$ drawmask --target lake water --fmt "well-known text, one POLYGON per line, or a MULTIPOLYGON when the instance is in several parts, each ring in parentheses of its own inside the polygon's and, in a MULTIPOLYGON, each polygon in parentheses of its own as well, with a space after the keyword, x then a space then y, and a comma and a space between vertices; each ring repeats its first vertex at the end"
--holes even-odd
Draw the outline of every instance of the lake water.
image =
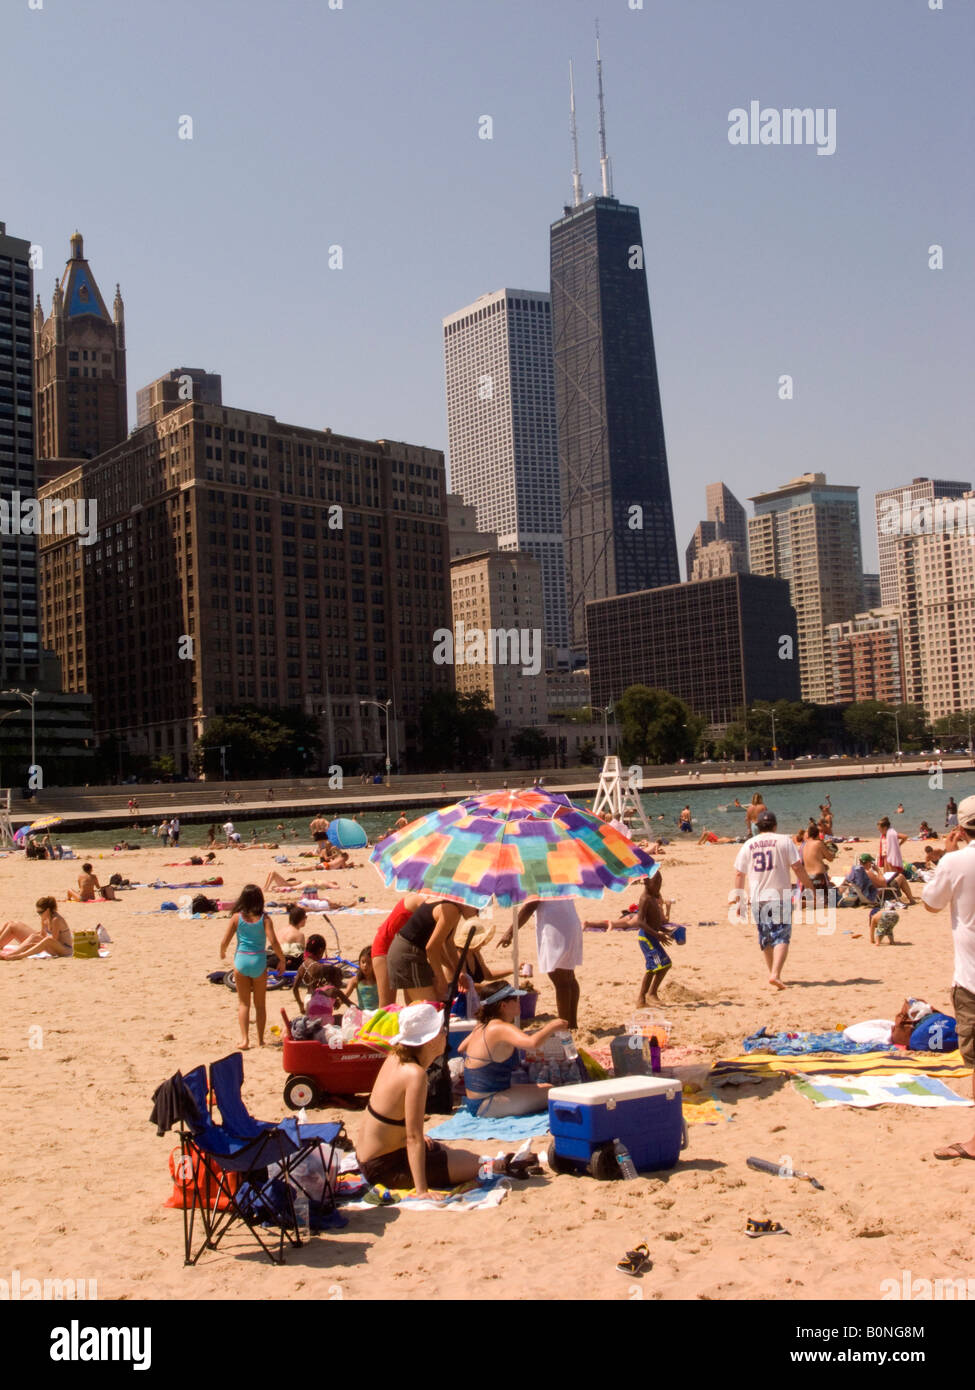
MULTIPOLYGON (((965 795, 975 794, 975 769, 942 774, 943 787, 930 787, 928 774, 921 772, 895 777, 846 778, 793 784, 766 784, 763 789, 767 805, 776 813, 780 830, 794 832, 815 814, 827 795, 831 796, 835 834, 874 838, 877 819, 886 814, 900 830, 914 836, 923 817, 935 831, 943 832, 946 802, 951 794, 960 802, 965 795), (898 802, 904 805, 904 815, 895 814, 898 802)), ((663 838, 676 838, 680 810, 689 803, 697 833, 705 826, 721 835, 735 836, 744 833, 744 809, 756 788, 743 779, 730 787, 704 787, 688 781, 679 790, 643 793, 643 804, 650 819, 663 838), (733 807, 735 797, 743 804, 741 810, 733 807)), ((309 844, 308 818, 286 818, 279 814, 265 820, 236 820, 246 844, 255 832, 257 840, 278 840, 283 848, 292 841, 290 834, 283 840, 276 828, 281 823, 288 832, 295 830, 302 845, 309 844)), ((63 841, 79 850, 105 850, 124 837, 131 843, 154 845, 159 841, 131 829, 121 831, 100 829, 86 832, 64 832, 63 841)), ((358 818, 371 839, 391 829, 398 812, 365 812, 358 818)), ((206 842, 207 825, 183 823, 179 851, 201 848, 206 842)), ((408 809, 407 815, 423 815, 422 808, 408 809)), ((218 828, 227 815, 225 808, 216 821, 218 828)))

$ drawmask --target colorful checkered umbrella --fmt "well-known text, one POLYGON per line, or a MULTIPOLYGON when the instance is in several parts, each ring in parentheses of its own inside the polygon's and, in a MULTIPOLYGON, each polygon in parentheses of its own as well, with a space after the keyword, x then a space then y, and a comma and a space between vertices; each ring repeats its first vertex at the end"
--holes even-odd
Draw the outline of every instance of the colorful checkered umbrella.
POLYGON ((603 896, 606 891, 621 891, 630 880, 657 872, 654 859, 616 829, 575 805, 565 795, 535 790, 492 792, 469 798, 421 818, 377 843, 369 857, 387 884, 402 892, 421 892, 483 908, 493 901, 512 910, 517 974, 517 906, 529 900, 603 896))

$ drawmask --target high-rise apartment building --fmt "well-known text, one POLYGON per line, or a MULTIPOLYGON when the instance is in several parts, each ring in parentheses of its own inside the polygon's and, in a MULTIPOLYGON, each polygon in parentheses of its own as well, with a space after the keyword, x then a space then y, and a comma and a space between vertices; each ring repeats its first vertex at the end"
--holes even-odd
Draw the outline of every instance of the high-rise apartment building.
POLYGON ((782 660, 780 637, 796 638, 796 621, 786 583, 745 572, 706 581, 673 585, 593 602, 587 605, 589 637, 591 698, 594 707, 611 705, 630 684, 663 689, 681 698, 715 729, 721 729, 740 716, 741 709, 755 700, 799 699, 799 680, 795 660, 782 660))
POLYGON ((863 601, 864 611, 868 612, 882 607, 881 596, 881 589, 879 573, 865 573, 863 577, 863 601))
POLYGON ((898 603, 898 576, 897 545, 902 536, 923 529, 924 503, 932 504, 938 498, 959 499, 969 492, 972 485, 968 482, 914 478, 910 484, 882 490, 876 494, 875 501, 879 561, 880 601, 884 607, 898 603), (893 500, 899 504, 900 526, 895 530, 884 522, 893 500))
POLYGON ((128 433, 124 308, 118 284, 110 317, 84 252, 82 236, 76 232, 71 238, 71 253, 62 278, 56 283, 50 316, 45 320, 39 296, 33 312, 33 337, 36 377, 36 450, 41 480, 54 477, 73 460, 90 459, 124 441, 128 433))
POLYGON ((479 529, 497 534, 500 550, 518 550, 535 557, 541 567, 546 645, 567 649, 567 605, 553 374, 551 299, 546 293, 503 288, 444 318, 443 327, 451 489, 476 508, 479 529))
MULTIPOLYGON (((902 622, 906 700, 921 705, 931 721, 975 709, 975 548, 971 530, 967 528, 935 531, 903 538, 895 548, 898 605, 902 622)), ((975 499, 973 491, 962 496, 975 499)))
POLYGON ((576 132, 574 86, 570 66, 570 105, 573 152, 573 203, 551 227, 550 247, 555 386, 571 646, 576 654, 585 650, 587 601, 679 582, 680 576, 639 208, 620 203, 613 194, 611 161, 607 153, 601 58, 597 39, 597 54, 601 195, 584 198, 576 132))
POLYGON ((688 580, 715 577, 721 574, 743 572, 748 569, 747 538, 747 517, 744 509, 724 483, 712 483, 706 487, 706 503, 707 517, 699 523, 685 552, 686 575, 688 580), (713 553, 699 566, 698 559, 704 549, 716 542, 726 542, 726 547, 713 553))
POLYGON ((828 484, 823 473, 808 473, 779 488, 751 498, 756 515, 748 521, 749 567, 752 573, 787 579, 797 620, 799 670, 802 699, 826 705, 833 702, 832 673, 824 637, 827 625, 848 620, 863 609, 862 567, 857 492, 856 486, 828 484))
POLYGON ((22 534, 19 500, 33 498, 36 488, 34 445, 34 410, 31 326, 32 288, 31 246, 28 241, 7 235, 5 223, 0 222, 0 492, 8 508, 0 541, 0 583, 2 587, 2 609, 0 613, 0 686, 33 684, 40 675, 40 649, 38 596, 37 537, 32 533, 22 534))
POLYGON ((155 414, 169 410, 189 401, 218 405, 222 403, 222 382, 220 374, 207 373, 204 369, 179 367, 141 388, 137 392, 137 429, 147 425, 155 414))
POLYGON ((833 701, 838 704, 868 700, 899 704, 904 701, 904 678, 900 615, 897 608, 878 608, 857 614, 848 621, 829 624, 826 629, 826 642, 830 664, 833 701))
POLYGON ((487 550, 494 551, 498 550, 498 536, 493 533, 478 530, 476 506, 466 504, 459 494, 448 493, 446 501, 450 554, 451 558, 477 551, 487 550))
POLYGON ((534 557, 521 552, 482 550, 452 557, 450 567, 454 644, 453 676, 457 691, 466 694, 483 689, 497 716, 499 729, 514 729, 545 724, 548 716, 545 669, 542 660, 544 642, 541 567, 534 557), (475 645, 478 633, 485 635, 483 659, 475 645), (464 650, 476 659, 460 659, 464 650))
POLYGON ((747 571, 747 558, 738 544, 729 540, 720 539, 712 541, 701 548, 696 555, 689 578, 693 581, 715 578, 725 575, 747 571))
POLYGON ((44 601, 43 632, 62 660, 67 688, 92 691, 99 735, 115 737, 133 753, 174 756, 178 771, 187 771, 192 745, 210 717, 242 705, 299 709, 320 718, 324 749, 331 763, 383 745, 376 710, 360 708, 359 699, 393 700, 393 759, 410 748, 420 707, 429 693, 450 687, 450 671, 434 663, 434 633, 449 622, 449 559, 445 513, 445 467, 442 453, 400 442, 370 441, 281 423, 269 414, 194 401, 171 408, 161 400, 148 424, 97 459, 80 463, 41 490, 43 496, 93 499, 98 503, 99 541, 80 552, 72 538, 45 536, 41 550, 44 601))

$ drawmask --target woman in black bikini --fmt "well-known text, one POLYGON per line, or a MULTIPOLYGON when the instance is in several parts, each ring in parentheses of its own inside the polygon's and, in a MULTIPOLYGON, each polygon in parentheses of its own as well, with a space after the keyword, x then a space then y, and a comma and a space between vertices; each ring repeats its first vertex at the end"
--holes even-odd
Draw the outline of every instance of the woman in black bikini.
POLYGON ((391 1188, 415 1189, 415 1196, 430 1198, 429 1187, 448 1189, 476 1177, 481 1163, 477 1155, 466 1151, 449 1149, 424 1135, 424 1121, 427 1092, 427 1068, 443 1052, 446 1040, 443 1015, 430 1003, 421 1003, 403 1009, 399 1014, 400 1031, 393 1041, 393 1048, 376 1078, 355 1147, 362 1173, 371 1186, 379 1183, 391 1188))

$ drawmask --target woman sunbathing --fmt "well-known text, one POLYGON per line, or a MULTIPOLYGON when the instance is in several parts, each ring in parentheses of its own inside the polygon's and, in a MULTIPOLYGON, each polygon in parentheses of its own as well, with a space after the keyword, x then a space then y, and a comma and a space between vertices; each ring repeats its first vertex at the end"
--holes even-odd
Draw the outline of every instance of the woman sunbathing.
POLYGON ((309 884, 300 884, 296 878, 284 876, 274 869, 267 875, 264 885, 264 893, 274 890, 286 893, 300 891, 315 891, 317 886, 332 888, 339 887, 337 883, 323 881, 321 885, 309 884))
POLYGON ((0 931, 0 960, 15 960, 45 953, 59 957, 71 957, 73 953, 73 936, 65 920, 58 914, 55 897, 47 896, 37 900, 36 909, 40 916, 40 925, 36 929, 19 922, 7 922, 0 931), (16 949, 7 951, 6 946, 17 942, 16 949))
POLYGON ((115 889, 109 885, 102 886, 93 871, 91 863, 82 863, 82 872, 78 878, 78 891, 68 889, 67 898, 72 901, 89 902, 95 901, 96 893, 100 893, 106 901, 115 901, 115 889))

